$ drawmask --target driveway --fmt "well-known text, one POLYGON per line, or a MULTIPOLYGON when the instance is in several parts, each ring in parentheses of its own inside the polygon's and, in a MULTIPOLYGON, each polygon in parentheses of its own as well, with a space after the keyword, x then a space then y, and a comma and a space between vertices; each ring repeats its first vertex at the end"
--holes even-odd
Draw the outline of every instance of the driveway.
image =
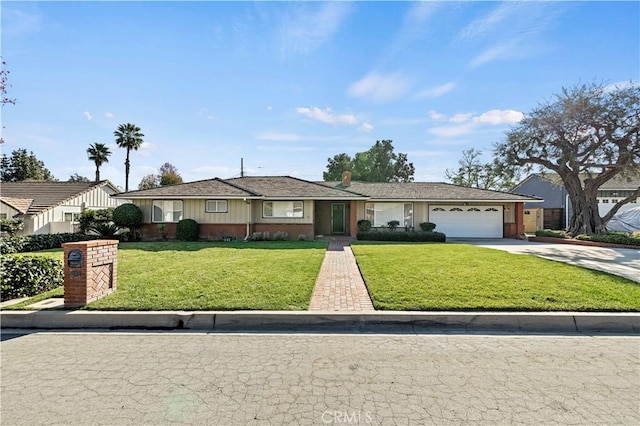
POLYGON ((451 239, 450 241, 506 251, 518 254, 527 254, 583 267, 602 271, 627 278, 640 283, 640 250, 617 248, 606 248, 563 244, 541 243, 510 239, 451 239))

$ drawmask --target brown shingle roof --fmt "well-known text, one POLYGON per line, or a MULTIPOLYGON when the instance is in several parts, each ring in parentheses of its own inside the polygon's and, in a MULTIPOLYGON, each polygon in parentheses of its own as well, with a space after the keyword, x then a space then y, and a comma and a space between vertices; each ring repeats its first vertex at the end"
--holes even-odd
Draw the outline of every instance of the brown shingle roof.
POLYGON ((95 187, 103 186, 110 183, 108 181, 94 182, 53 182, 31 181, 25 181, 21 182, 4 182, 0 183, 0 196, 18 199, 31 199, 33 200, 28 209, 24 213, 28 215, 36 214, 47 209, 61 204, 68 200, 77 196, 84 192, 88 191, 95 187))
POLYGON ((233 184, 218 178, 211 179, 179 184, 144 190, 137 190, 117 195, 121 198, 175 198, 179 197, 184 198, 191 198, 210 197, 215 198, 219 197, 232 198, 250 198, 260 196, 256 193, 239 187, 233 184))
MULTIPOLYGON (((367 196, 374 200, 412 200, 435 201, 495 201, 499 202, 532 201, 539 198, 497 191, 463 187, 441 182, 376 183, 353 181, 347 189, 367 196)), ((322 182, 333 187, 344 188, 341 182, 322 182)))
POLYGON ((362 198, 361 195, 348 190, 333 188, 314 182, 304 180, 288 176, 267 176, 257 177, 246 177, 227 179, 226 181, 267 197, 274 198, 306 198, 319 199, 323 198, 338 199, 355 199, 362 198))
POLYGON ((18 211, 22 214, 26 213, 29 207, 32 203, 34 199, 27 199, 7 197, 2 196, 0 199, 6 204, 18 211))

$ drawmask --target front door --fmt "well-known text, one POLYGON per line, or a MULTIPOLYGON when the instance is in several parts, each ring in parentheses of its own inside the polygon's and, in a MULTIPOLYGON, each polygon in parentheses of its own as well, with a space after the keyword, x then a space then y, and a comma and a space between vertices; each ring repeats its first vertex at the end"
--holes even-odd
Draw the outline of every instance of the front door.
POLYGON ((332 234, 344 235, 345 231, 345 203, 332 203, 331 208, 331 214, 332 234))

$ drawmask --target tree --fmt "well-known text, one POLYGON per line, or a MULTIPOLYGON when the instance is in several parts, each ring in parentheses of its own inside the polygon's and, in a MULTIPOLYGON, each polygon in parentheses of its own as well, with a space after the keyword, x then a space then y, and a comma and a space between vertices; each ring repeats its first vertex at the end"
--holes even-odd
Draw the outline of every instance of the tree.
MULTIPOLYGON (((8 97, 7 92, 7 88, 12 86, 8 82, 8 76, 10 71, 6 69, 6 63, 0 55, 1 68, 0 66, 0 104, 3 108, 5 104, 15 104, 15 99, 8 97)), ((3 138, 0 135, 0 144, 4 142, 3 138)))
POLYGON ((606 223, 623 205, 640 196, 640 188, 624 199, 620 200, 603 218, 599 216, 596 194, 599 187, 616 176, 621 175, 639 174, 640 156, 640 86, 632 85, 612 89, 601 84, 582 84, 562 91, 551 100, 538 106, 517 125, 506 134, 506 140, 496 145, 496 156, 508 164, 530 168, 534 165, 555 172, 562 181, 571 201, 573 212, 568 225, 568 232, 572 235, 604 232, 606 223))
POLYGON ((177 168, 171 164, 167 162, 160 166, 159 171, 158 180, 160 186, 164 186, 178 184, 183 183, 183 180, 179 173, 177 168))
POLYGON ((116 138, 116 142, 119 147, 126 149, 125 172, 125 192, 128 192, 128 186, 130 170, 130 151, 132 150, 136 151, 140 148, 144 141, 143 140, 144 134, 142 133, 140 128, 130 123, 129 123, 119 125, 116 131, 114 131, 114 135, 116 138))
POLYGON ((156 188, 160 186, 156 175, 154 174, 149 174, 142 178, 142 179, 138 186, 138 190, 144 190, 149 189, 156 188))
POLYGON ((158 170, 158 174, 150 174, 145 176, 138 185, 138 189, 142 190, 183 183, 183 180, 175 166, 167 162, 160 166, 158 170))
POLYGON ((88 158, 89 160, 94 162, 96 167, 95 178, 96 182, 100 181, 100 166, 105 163, 109 162, 108 158, 111 154, 111 152, 105 144, 101 143, 96 143, 89 146, 87 150, 88 158))
POLYGON ((69 176, 68 182, 90 182, 90 179, 84 176, 82 176, 77 173, 69 176))
POLYGON ((475 188, 508 191, 515 185, 520 176, 519 172, 517 167, 507 165, 494 158, 492 162, 482 163, 479 158, 482 156, 482 151, 473 148, 463 151, 463 156, 458 162, 459 166, 456 170, 446 169, 445 174, 446 178, 456 185, 475 188))
POLYGON ((407 154, 400 153, 396 154, 391 140, 382 140, 375 143, 369 150, 357 153, 353 159, 348 155, 344 153, 336 155, 332 158, 328 158, 327 171, 322 174, 325 181, 332 180, 340 180, 343 171, 351 171, 353 180, 369 182, 411 182, 415 173, 415 169, 412 163, 408 162, 407 154))
POLYGON ((3 154, 0 160, 0 180, 7 182, 11 182, 31 180, 36 181, 54 181, 56 180, 50 171, 45 167, 43 162, 37 159, 33 152, 27 153, 26 149, 18 149, 13 151, 10 158, 3 154))

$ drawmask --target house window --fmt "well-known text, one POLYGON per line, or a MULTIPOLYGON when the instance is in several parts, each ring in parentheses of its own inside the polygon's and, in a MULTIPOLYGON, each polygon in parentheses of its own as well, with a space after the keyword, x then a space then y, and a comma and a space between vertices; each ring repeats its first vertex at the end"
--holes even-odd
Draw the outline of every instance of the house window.
POLYGON ((81 213, 64 213, 64 221, 67 222, 79 222, 80 214, 81 213))
POLYGON ((176 222, 180 221, 183 217, 183 200, 153 200, 153 222, 176 222))
POLYGON ((603 198, 602 203, 605 204, 609 203, 609 200, 608 199, 604 199, 603 198))
POLYGON ((224 213, 228 212, 228 204, 227 200, 207 200, 206 203, 205 211, 208 213, 224 213))
POLYGON ((7 214, 5 213, 0 213, 0 220, 8 219, 7 218, 7 214))
POLYGON ((461 208, 455 207, 453 208, 451 208, 450 211, 454 211, 458 212, 463 211, 461 208))
POLYGON ((303 218, 303 201, 263 201, 263 217, 268 218, 303 218))
POLYGON ((617 199, 613 199, 612 198, 611 203, 616 203, 619 201, 617 199))
POLYGON ((497 212, 498 210, 498 209, 491 207, 484 210, 486 211, 497 212))
POLYGON ((431 210, 433 211, 445 211, 445 209, 443 208, 438 207, 433 209, 431 210))
POLYGON ((413 227, 413 203, 365 203, 365 218, 370 221, 374 227, 378 227, 387 226, 390 221, 397 221, 404 227, 413 227))
POLYGON ((467 210, 467 211, 471 211, 478 212, 480 211, 480 209, 473 207, 468 209, 467 210))

